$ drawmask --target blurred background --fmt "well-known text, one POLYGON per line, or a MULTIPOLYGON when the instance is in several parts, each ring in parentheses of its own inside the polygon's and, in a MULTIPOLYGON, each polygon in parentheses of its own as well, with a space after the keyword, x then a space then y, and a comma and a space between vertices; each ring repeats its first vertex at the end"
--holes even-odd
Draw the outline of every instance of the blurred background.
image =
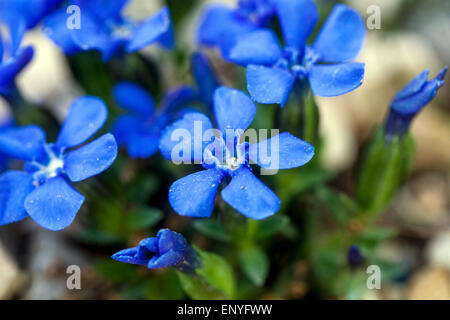
MULTIPOLYGON (((323 165, 335 175, 333 184, 345 191, 350 189, 349 183, 362 145, 377 126, 383 121, 394 94, 424 69, 430 69, 432 77, 445 65, 450 65, 450 2, 446 0, 349 0, 345 2, 355 8, 367 19, 372 13, 366 9, 373 4, 381 9, 381 29, 368 30, 365 44, 357 61, 366 62, 365 81, 359 89, 340 97, 318 99, 324 145, 323 165)), ((68 229, 57 233, 44 230, 28 220, 0 228, 0 299, 109 299, 132 298, 166 299, 184 298, 175 275, 166 269, 152 271, 110 263, 108 257, 115 252, 117 239, 107 233, 89 232, 86 221, 92 206, 88 206, 68 229), (82 270, 82 290, 66 290, 66 269, 68 265, 79 265, 82 270), (149 279, 139 285, 141 278, 149 279), (125 280, 131 285, 123 286, 125 280)), ((379 290, 363 290, 358 297, 366 299, 450 299, 450 81, 448 80, 434 101, 413 121, 412 130, 417 146, 413 174, 397 195, 379 221, 381 225, 395 228, 397 235, 377 248, 378 254, 401 266, 401 273, 379 290)), ((19 77, 18 84, 25 98, 38 105, 47 105, 60 121, 72 100, 87 91, 79 83, 73 67, 64 54, 37 28, 24 40, 35 47, 36 55, 32 62, 19 77)), ((142 54, 151 58, 164 72, 161 84, 165 89, 191 81, 186 57, 196 49, 194 34, 200 12, 206 2, 221 2, 233 5, 236 1, 133 0, 126 13, 137 19, 144 19, 165 4, 169 5, 177 32, 177 51, 170 54, 153 47, 143 50, 142 54)), ((258 297, 288 299, 311 298, 348 298, 348 294, 318 294, 308 281, 312 266, 306 261, 298 260, 290 272, 293 276, 282 290, 273 289, 260 291, 258 297)), ((164 201, 169 180, 158 184, 154 175, 143 176, 136 189, 149 194, 154 204, 164 201)), ((239 68, 225 63, 216 52, 208 51, 215 69, 225 84, 232 84, 239 68)), ((162 212, 157 212, 155 224, 181 228, 189 222, 171 213, 161 223, 162 212)), ((94 210, 109 213, 105 219, 96 214, 97 223, 106 225, 116 218, 111 212, 116 204, 107 201, 94 210)), ((325 18, 334 4, 344 1, 316 0, 321 10, 321 17, 325 18)), ((127 244, 132 245, 149 233, 142 230, 134 230, 128 234, 127 244)), ((206 240, 200 235, 193 235, 190 241, 202 247, 206 240)), ((8 102, 0 100, 1 115, 7 116, 9 112, 8 102)), ((121 172, 124 180, 135 179, 126 177, 133 167, 121 172)))

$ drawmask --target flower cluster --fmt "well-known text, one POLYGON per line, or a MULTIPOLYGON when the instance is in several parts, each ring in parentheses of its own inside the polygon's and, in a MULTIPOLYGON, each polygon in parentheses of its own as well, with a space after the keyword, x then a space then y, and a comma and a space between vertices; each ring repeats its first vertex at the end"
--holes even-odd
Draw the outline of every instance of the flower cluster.
POLYGON ((46 143, 44 130, 36 126, 13 127, 0 132, 0 152, 14 158, 25 161, 24 171, 8 170, 0 176, 0 226, 21 220, 29 216, 43 227, 52 230, 61 230, 71 224, 84 201, 85 197, 73 188, 68 182, 78 182, 103 172, 113 163, 117 155, 117 147, 116 142, 112 134, 106 134, 87 144, 75 149, 94 135, 103 125, 107 117, 107 108, 100 99, 92 97, 83 97, 76 100, 71 107, 55 143, 46 143))

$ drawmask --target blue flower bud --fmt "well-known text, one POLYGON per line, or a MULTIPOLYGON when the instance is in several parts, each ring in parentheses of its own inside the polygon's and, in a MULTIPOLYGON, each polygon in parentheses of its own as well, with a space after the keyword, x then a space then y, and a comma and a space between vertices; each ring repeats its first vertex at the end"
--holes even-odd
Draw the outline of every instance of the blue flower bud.
POLYGON ((112 255, 112 259, 122 262, 132 264, 145 265, 150 269, 169 267, 174 267, 183 272, 191 272, 201 265, 198 255, 181 234, 172 231, 168 229, 160 229, 156 237, 148 238, 141 240, 138 246, 131 248, 122 250, 112 255))
POLYGON ((444 82, 444 78, 448 68, 447 65, 439 72, 435 78, 428 80, 429 70, 426 70, 413 79, 407 86, 397 93, 392 102, 389 114, 385 126, 385 134, 386 140, 390 141, 394 135, 403 136, 408 130, 411 122, 415 115, 435 97, 439 88, 443 86, 444 82))
POLYGON ((355 268, 359 266, 364 262, 364 258, 358 246, 356 245, 352 245, 349 249, 347 254, 348 264, 353 268, 355 268))

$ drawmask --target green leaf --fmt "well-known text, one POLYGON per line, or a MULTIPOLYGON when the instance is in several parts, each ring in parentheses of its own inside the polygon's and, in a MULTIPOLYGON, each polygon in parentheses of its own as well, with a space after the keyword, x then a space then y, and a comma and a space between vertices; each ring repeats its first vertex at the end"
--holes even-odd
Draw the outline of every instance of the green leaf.
POLYGON ((269 261, 265 253, 261 248, 257 247, 250 247, 242 250, 239 254, 239 261, 241 268, 246 276, 257 286, 262 286, 264 283, 268 274, 269 268, 269 261))
POLYGON ((195 248, 201 259, 202 266, 196 269, 193 274, 176 271, 183 289, 192 299, 203 300, 213 300, 229 299, 234 297, 235 283, 235 279, 233 271, 230 265, 224 259, 217 255, 203 251, 197 248, 195 248))
POLYGON ((111 259, 103 259, 98 261, 94 265, 95 269, 108 280, 115 283, 119 283, 123 282, 128 283, 132 282, 139 281, 139 275, 136 266, 128 264, 117 262, 111 259))
POLYGON ((191 275, 183 273, 184 272, 177 271, 178 278, 183 289, 190 298, 196 300, 222 300, 228 298, 207 284, 205 280, 195 275, 191 275))
POLYGON ((362 162, 359 167, 359 171, 356 186, 356 198, 361 208, 367 212, 377 213, 383 210, 407 178, 411 170, 414 156, 415 145, 412 137, 409 133, 402 137, 394 137, 389 143, 385 140, 383 127, 380 127, 375 133, 371 139, 365 152, 362 162))
POLYGON ((206 220, 200 220, 194 221, 193 225, 194 229, 198 231, 198 232, 215 240, 226 242, 230 241, 230 238, 227 232, 220 222, 214 219, 210 219, 206 220))
POLYGON ((129 226, 133 231, 137 230, 146 229, 154 226, 163 218, 163 214, 161 210, 154 208, 145 206, 141 206, 136 210, 132 212, 128 220, 129 226))
POLYGON ((354 217, 358 214, 358 206, 354 203, 352 199, 345 194, 325 187, 321 187, 317 192, 317 195, 322 203, 324 204, 337 223, 342 224, 346 224, 354 217))
POLYGON ((206 252, 196 248, 196 250, 199 254, 202 262, 201 268, 196 269, 197 274, 203 278, 211 287, 216 289, 222 292, 227 296, 231 298, 234 297, 235 284, 235 280, 234 273, 231 267, 228 262, 221 257, 215 254, 206 252))
POLYGON ((282 230, 290 224, 290 220, 288 216, 281 214, 275 214, 275 215, 267 219, 260 221, 259 225, 258 226, 257 236, 262 238, 271 236, 282 230))
POLYGON ((376 248, 379 244, 395 236, 397 232, 393 228, 381 227, 371 227, 365 229, 362 234, 358 236, 357 242, 362 248, 368 250, 372 250, 376 248))

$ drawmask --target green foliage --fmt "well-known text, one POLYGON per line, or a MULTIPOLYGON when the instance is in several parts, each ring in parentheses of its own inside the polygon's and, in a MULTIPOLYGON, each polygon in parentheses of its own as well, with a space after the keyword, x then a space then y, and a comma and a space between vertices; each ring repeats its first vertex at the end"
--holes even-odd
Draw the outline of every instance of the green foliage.
POLYGON ((258 247, 250 247, 248 248, 243 248, 239 253, 239 262, 242 270, 247 277, 251 280, 254 285, 258 286, 262 286, 265 281, 269 271, 269 265, 270 263, 265 251, 258 247))

